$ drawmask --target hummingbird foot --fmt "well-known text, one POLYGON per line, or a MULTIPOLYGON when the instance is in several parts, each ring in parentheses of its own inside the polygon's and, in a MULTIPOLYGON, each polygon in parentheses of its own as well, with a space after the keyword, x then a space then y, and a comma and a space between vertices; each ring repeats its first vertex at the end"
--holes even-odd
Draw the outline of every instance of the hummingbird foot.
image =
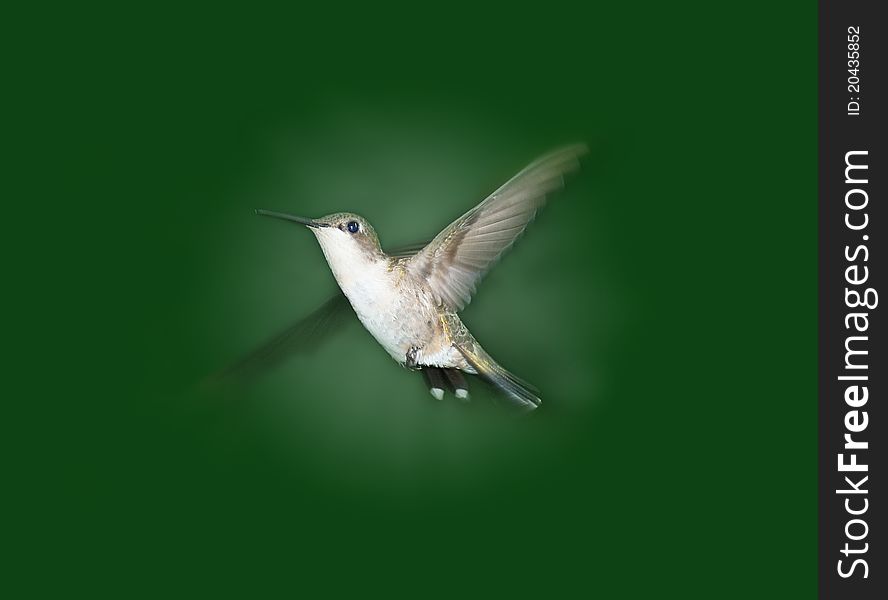
POLYGON ((410 369, 415 370, 421 367, 420 366, 417 360, 420 349, 413 345, 406 353, 405 360, 405 366, 410 369))

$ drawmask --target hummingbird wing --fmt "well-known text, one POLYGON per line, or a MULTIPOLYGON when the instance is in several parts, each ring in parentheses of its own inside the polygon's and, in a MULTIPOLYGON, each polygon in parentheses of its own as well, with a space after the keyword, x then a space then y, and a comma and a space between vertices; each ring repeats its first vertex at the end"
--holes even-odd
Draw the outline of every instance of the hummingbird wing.
POLYGON ((485 199, 442 231, 424 248, 405 263, 409 271, 427 281, 439 301, 454 310, 459 310, 469 303, 478 282, 504 252, 509 249, 533 218, 545 201, 546 195, 563 186, 563 175, 580 167, 578 158, 588 150, 584 144, 575 144, 550 152, 529 165, 485 199))
POLYGON ((260 345, 247 355, 212 376, 210 380, 247 380, 274 367, 285 359, 316 346, 318 342, 343 324, 350 311, 350 306, 345 296, 339 292, 307 316, 295 322, 260 345))
MULTIPOLYGON (((349 316, 354 314, 348 300, 338 289, 335 294, 314 311, 268 339, 244 357, 218 372, 208 379, 215 381, 230 380, 247 380, 272 368, 287 359, 314 347, 343 325, 349 316)), ((429 244, 427 240, 422 242, 391 249, 388 255, 398 258, 408 258, 429 244)))
POLYGON ((386 251, 387 255, 393 258, 400 259, 406 259, 415 255, 426 247, 431 241, 427 239, 426 240, 393 248, 386 251))

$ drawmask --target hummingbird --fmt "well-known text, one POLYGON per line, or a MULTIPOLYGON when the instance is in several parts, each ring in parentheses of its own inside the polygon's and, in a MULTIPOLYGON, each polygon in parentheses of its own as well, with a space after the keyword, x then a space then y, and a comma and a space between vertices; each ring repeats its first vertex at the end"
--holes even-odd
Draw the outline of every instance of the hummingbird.
POLYGON ((481 346, 458 315, 471 300, 479 281, 525 230, 550 193, 562 187, 564 175, 579 168, 579 159, 587 150, 582 143, 556 149, 529 164, 472 209, 455 220, 429 242, 387 252, 383 250, 375 229, 364 217, 344 211, 313 219, 264 209, 254 211, 259 215, 283 220, 307 227, 314 235, 341 292, 314 313, 269 342, 241 363, 268 357, 299 338, 315 336, 329 327, 348 304, 359 320, 394 361, 408 369, 422 372, 431 395, 441 401, 447 388, 459 399, 469 399, 468 386, 464 374, 476 375, 496 388, 505 398, 530 411, 542 404, 538 389, 501 367, 481 346))

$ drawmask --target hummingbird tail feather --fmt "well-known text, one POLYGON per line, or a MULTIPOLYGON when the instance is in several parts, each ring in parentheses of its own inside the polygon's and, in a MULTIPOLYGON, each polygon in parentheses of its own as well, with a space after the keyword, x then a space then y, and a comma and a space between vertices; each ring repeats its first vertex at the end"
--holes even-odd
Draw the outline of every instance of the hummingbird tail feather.
POLYGON ((430 393, 436 400, 443 400, 445 388, 444 377, 441 369, 434 367, 424 367, 421 371, 423 375, 430 393))
POLYGON ((468 400, 469 397, 468 386, 466 379, 458 369, 444 369, 443 371, 448 381, 450 387, 456 397, 462 400, 468 400))
POLYGON ((527 410, 534 410, 543 402, 538 395, 539 391, 534 386, 512 374, 500 365, 476 343, 471 350, 458 346, 457 347, 467 361, 477 372, 478 376, 485 380, 496 388, 510 400, 527 410))

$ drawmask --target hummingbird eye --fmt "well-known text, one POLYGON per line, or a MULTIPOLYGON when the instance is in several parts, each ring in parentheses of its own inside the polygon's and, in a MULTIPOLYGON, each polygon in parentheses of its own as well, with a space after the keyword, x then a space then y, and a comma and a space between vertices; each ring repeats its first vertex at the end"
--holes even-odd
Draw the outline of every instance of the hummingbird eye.
POLYGON ((347 229, 350 233, 354 234, 358 232, 359 230, 359 224, 355 221, 350 221, 347 225, 347 229))

